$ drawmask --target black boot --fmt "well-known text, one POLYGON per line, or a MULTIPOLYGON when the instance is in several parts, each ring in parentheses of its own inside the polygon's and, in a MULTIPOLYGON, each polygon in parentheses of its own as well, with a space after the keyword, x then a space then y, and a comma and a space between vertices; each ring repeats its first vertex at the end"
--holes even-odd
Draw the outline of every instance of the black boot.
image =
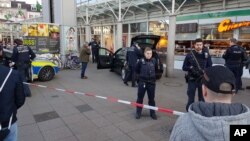
POLYGON ((135 117, 136 119, 140 119, 141 116, 142 108, 138 107, 136 109, 136 113, 135 117))
POLYGON ((140 113, 136 113, 135 117, 136 119, 140 119, 141 115, 140 113))
POLYGON ((156 117, 155 111, 151 110, 150 113, 150 115, 153 120, 157 120, 157 115, 156 117))

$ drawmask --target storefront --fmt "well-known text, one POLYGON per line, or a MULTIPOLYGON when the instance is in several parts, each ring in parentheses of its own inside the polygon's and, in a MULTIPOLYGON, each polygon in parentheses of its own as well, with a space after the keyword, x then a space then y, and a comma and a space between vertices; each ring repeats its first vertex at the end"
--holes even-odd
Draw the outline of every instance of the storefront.
POLYGON ((176 38, 176 50, 175 55, 186 55, 191 49, 193 45, 193 41, 197 38, 202 38, 205 43, 209 43, 210 47, 209 49, 210 53, 213 58, 221 58, 225 51, 229 46, 228 38, 234 38, 238 39, 240 46, 244 47, 250 56, 250 10, 240 10, 236 11, 233 11, 213 13, 202 14, 190 16, 177 17, 177 30, 184 30, 187 32, 178 33, 177 31, 176 38), (191 24, 197 24, 197 28, 193 25, 191 24), (185 26, 180 27, 180 23, 185 26))

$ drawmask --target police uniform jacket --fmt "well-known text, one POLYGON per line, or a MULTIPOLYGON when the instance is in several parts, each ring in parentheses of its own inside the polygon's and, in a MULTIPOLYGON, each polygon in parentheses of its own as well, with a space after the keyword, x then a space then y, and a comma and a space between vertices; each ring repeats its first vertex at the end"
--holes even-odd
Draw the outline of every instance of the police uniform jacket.
MULTIPOLYGON (((0 120, 1 124, 3 127, 7 127, 9 120, 12 114, 13 114, 13 118, 12 123, 16 122, 17 118, 16 119, 17 109, 19 108, 24 104, 25 100, 25 96, 23 88, 22 80, 20 75, 17 71, 13 70, 7 81, 0 94, 0 120)), ((0 75, 1 73, 0 82, 0 86, 2 85, 10 69, 7 67, 0 65, 0 75)))
POLYGON ((226 67, 227 66, 238 66, 242 65, 243 61, 246 61, 247 60, 247 56, 246 51, 242 48, 236 45, 234 45, 232 46, 226 50, 226 51, 223 56, 223 57, 225 60, 226 67))
POLYGON ((155 59, 156 58, 147 59, 144 58, 140 59, 136 65, 136 73, 138 74, 139 78, 140 81, 144 82, 155 83, 156 79, 157 62, 155 59))
POLYGON ((138 60, 139 59, 141 58, 141 52, 138 48, 133 45, 134 46, 129 47, 127 51, 126 59, 128 63, 129 66, 135 67, 138 60))
POLYGON ((20 45, 15 47, 14 46, 12 58, 13 63, 14 61, 17 66, 18 66, 30 63, 31 61, 29 60, 33 60, 36 56, 34 52, 32 51, 30 47, 22 45, 20 45))
POLYGON ((184 70, 182 71, 187 71, 190 76, 194 78, 196 78, 200 77, 200 75, 204 72, 202 72, 204 69, 212 66, 212 62, 211 57, 207 52, 203 50, 201 53, 199 53, 194 50, 192 50, 193 54, 191 53, 187 54, 187 56, 185 58, 182 69, 184 70), (199 68, 200 65, 200 70, 199 68), (193 57, 195 56, 195 58, 193 57), (194 59, 196 58, 196 60, 194 59), (197 62, 195 61, 197 60, 197 62), (198 64, 196 63, 198 62, 198 64), (197 65, 199 64, 199 66, 197 65), (193 55, 194 53, 194 56, 193 55))

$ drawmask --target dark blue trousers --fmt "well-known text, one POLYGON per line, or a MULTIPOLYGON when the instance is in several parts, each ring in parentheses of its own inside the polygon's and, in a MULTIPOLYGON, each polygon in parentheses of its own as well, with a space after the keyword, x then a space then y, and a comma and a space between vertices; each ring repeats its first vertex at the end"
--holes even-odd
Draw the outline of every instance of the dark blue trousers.
MULTIPOLYGON (((138 91, 137 102, 138 103, 142 104, 143 102, 144 96, 147 91, 148 99, 148 104, 151 106, 155 106, 155 99, 154 101, 155 95, 155 85, 156 87, 155 83, 151 83, 143 82, 139 81, 138 87, 138 91)), ((141 107, 137 107, 136 113, 137 112, 139 114, 141 114, 142 109, 141 107)), ((150 110, 150 114, 154 114, 155 112, 154 110, 150 110)))
MULTIPOLYGON (((27 78, 29 77, 29 73, 30 65, 26 64, 22 64, 24 65, 21 65, 17 67, 17 71, 19 72, 23 81, 23 82, 27 82, 27 78)), ((25 96, 31 96, 31 92, 28 85, 24 84, 24 90, 25 96)))
POLYGON ((194 104, 195 98, 196 89, 198 89, 198 100, 200 101, 204 101, 203 95, 202 92, 202 85, 201 81, 193 81, 189 80, 188 83, 188 91, 187 89, 188 101, 186 106, 186 110, 187 112, 189 107, 193 102, 194 104))
POLYGON ((241 76, 243 72, 242 73, 243 69, 240 65, 236 66, 231 66, 227 65, 227 66, 233 73, 236 79, 235 86, 236 84, 236 94, 238 91, 240 87, 241 89, 242 83, 241 76))
POLYGON ((128 81, 131 77, 132 85, 132 86, 135 85, 136 78, 135 67, 136 66, 129 66, 129 70, 126 74, 124 81, 124 82, 128 82, 128 81))
POLYGON ((85 73, 87 66, 88 62, 82 62, 81 76, 82 79, 85 75, 85 73))

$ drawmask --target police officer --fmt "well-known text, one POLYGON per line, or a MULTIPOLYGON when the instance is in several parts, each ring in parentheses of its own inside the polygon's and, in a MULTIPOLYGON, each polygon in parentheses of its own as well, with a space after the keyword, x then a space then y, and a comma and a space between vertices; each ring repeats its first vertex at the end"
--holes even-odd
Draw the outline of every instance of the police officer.
MULTIPOLYGON (((140 59, 136 66, 135 70, 139 77, 138 90, 137 103, 141 104, 143 103, 143 99, 146 91, 149 99, 148 104, 151 106, 155 106, 155 99, 154 101, 155 95, 155 89, 156 83, 155 85, 156 77, 157 61, 153 58, 152 57, 152 49, 148 47, 144 49, 144 58, 140 59)), ((142 109, 141 107, 137 107, 136 112, 136 119, 140 119, 141 115, 142 109)), ((157 120, 157 117, 154 110, 150 110, 150 115, 152 119, 157 120)))
POLYGON ((98 60, 98 55, 99 45, 96 40, 97 39, 92 38, 91 42, 89 44, 90 48, 91 46, 92 56, 92 62, 95 63, 96 62, 97 64, 98 60))
MULTIPOLYGON (((11 66, 15 65, 17 69, 21 75, 24 82, 26 82, 29 77, 29 70, 31 66, 31 60, 33 60, 36 56, 33 51, 32 51, 30 47, 26 46, 23 45, 23 41, 19 39, 15 39, 14 41, 16 45, 13 49, 12 62, 10 65, 11 66)), ((24 89, 26 96, 30 97, 31 95, 31 93, 29 88, 26 84, 24 87, 24 89)))
POLYGON ((127 64, 128 62, 128 67, 129 67, 127 72, 125 76, 124 83, 124 84, 128 86, 128 81, 130 77, 132 81, 132 87, 136 87, 135 80, 136 80, 135 67, 138 60, 139 59, 141 58, 141 51, 139 46, 138 43, 134 43, 129 49, 128 47, 126 58, 127 64))
MULTIPOLYGON (((24 103, 25 101, 25 97, 24 93, 23 86, 20 74, 17 71, 13 70, 11 72, 10 68, 6 67, 7 66, 0 65, 0 76, 1 74, 0 81, 0 129, 1 131, 0 140, 9 141, 17 141, 17 122, 16 124, 17 119, 16 115, 17 113, 17 109, 21 107, 24 103), (9 128, 9 133, 5 131, 8 131, 9 128), (10 122, 10 127, 9 125, 10 122)), ((0 58, 2 54, 2 50, 0 50, 0 58)))
POLYGON ((225 60, 225 66, 227 67, 234 73, 236 80, 235 85, 236 83, 236 92, 241 89, 242 82, 241 77, 243 70, 243 62, 247 60, 247 55, 245 50, 241 47, 237 45, 237 40, 235 38, 231 38, 229 41, 230 46, 225 52, 223 55, 223 57, 225 60))
POLYGON ((201 80, 203 73, 203 71, 204 69, 212 66, 212 62, 211 57, 206 50, 203 50, 203 44, 202 39, 199 38, 195 40, 194 45, 194 50, 191 50, 191 51, 185 58, 182 69, 183 71, 187 71, 186 80, 188 84, 188 91, 187 89, 188 101, 186 107, 187 112, 189 107, 192 103, 194 103, 196 89, 198 89, 198 97, 199 101, 204 101, 204 99, 202 93, 202 84, 201 80))

